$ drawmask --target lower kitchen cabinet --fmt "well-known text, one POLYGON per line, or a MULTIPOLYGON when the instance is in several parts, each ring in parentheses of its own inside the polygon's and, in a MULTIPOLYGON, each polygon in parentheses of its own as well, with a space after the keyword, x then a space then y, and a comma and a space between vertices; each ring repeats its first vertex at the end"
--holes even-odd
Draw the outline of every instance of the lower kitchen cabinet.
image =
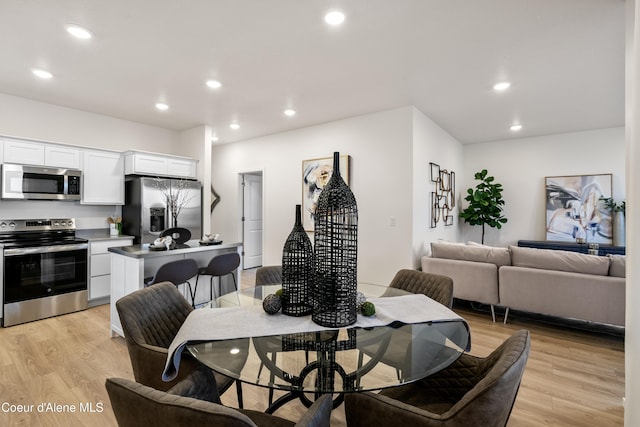
POLYGON ((110 281, 111 277, 110 275, 111 271, 110 266, 111 258, 107 248, 129 246, 133 243, 133 238, 114 238, 106 240, 94 241, 90 242, 90 260, 89 297, 89 302, 100 303, 109 303, 110 291, 111 285, 110 281))

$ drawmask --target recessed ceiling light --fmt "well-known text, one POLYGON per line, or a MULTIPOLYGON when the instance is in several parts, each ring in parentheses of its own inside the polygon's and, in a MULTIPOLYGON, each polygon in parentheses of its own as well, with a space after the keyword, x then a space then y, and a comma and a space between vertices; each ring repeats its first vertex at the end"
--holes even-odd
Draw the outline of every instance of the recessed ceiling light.
POLYGON ((522 129, 522 125, 520 124, 515 124, 510 127, 510 130, 515 132, 516 131, 520 131, 522 129))
POLYGON ((169 106, 165 103, 163 103, 159 102, 155 104, 155 107, 159 110, 164 111, 169 109, 169 106))
POLYGON ((230 128, 234 130, 238 130, 240 127, 240 125, 236 123, 232 123, 231 125, 230 123, 230 128))
POLYGON ((339 25, 343 23, 345 19, 345 17, 344 13, 337 11, 333 11, 328 13, 327 13, 324 18, 326 23, 334 26, 339 25))
POLYGON ((507 89, 511 86, 511 83, 509 82, 498 82, 500 83, 496 83, 493 87, 494 90, 499 91, 503 91, 507 89))
POLYGON ((208 80, 206 83, 207 86, 213 89, 217 89, 221 87, 222 85, 219 81, 213 80, 208 80))
POLYGON ((217 142, 219 139, 220 138, 216 136, 212 136, 211 141, 213 142, 217 142))
POLYGON ((292 109, 288 109, 284 111, 284 113, 285 115, 291 117, 295 115, 296 113, 296 111, 292 109))
POLYGON ((65 28, 66 28, 67 32, 73 36, 80 39, 88 39, 92 38, 92 33, 88 30, 87 29, 77 25, 72 24, 68 24, 65 28))
POLYGON ((240 349, 236 348, 232 348, 230 351, 230 354, 234 354, 232 355, 238 354, 240 353, 240 349))
POLYGON ((42 69, 33 69, 32 72, 34 75, 42 79, 50 79, 54 76, 50 72, 42 69))

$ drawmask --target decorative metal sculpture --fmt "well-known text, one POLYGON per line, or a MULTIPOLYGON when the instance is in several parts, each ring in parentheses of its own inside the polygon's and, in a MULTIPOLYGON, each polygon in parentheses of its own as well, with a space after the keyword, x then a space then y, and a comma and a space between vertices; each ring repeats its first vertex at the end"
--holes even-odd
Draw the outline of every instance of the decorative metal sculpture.
POLYGON ((311 292, 313 249, 309 238, 302 225, 301 214, 301 205, 296 205, 295 224, 284 245, 282 259, 282 283, 283 287, 282 296, 282 310, 284 314, 295 316, 309 315, 312 311, 311 298, 311 292))
POLYGON ((431 221, 430 228, 435 228, 440 220, 444 220, 444 226, 453 225, 453 216, 451 212, 455 206, 455 173, 452 171, 450 172, 445 169, 440 169, 439 165, 434 163, 430 163, 430 178, 431 182, 435 183, 435 191, 431 193, 431 221))
POLYGON ((314 271, 313 306, 312 320, 316 323, 328 327, 341 327, 353 324, 357 318, 356 302, 357 284, 357 247, 358 213, 355 197, 340 175, 339 153, 335 151, 332 176, 319 197, 315 220, 313 273, 314 271))

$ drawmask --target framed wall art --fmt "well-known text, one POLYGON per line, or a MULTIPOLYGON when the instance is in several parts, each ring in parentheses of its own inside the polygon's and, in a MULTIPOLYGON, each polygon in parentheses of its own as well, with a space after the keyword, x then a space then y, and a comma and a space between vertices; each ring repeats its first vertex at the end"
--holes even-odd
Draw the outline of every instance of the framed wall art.
POLYGON ((453 225, 453 217, 452 212, 455 205, 455 172, 443 169, 437 164, 430 162, 430 180, 435 186, 430 198, 431 214, 430 228, 436 228, 438 222, 443 221, 445 226, 453 225))
MULTIPOLYGON (((307 160, 303 160, 302 165, 302 212, 303 226, 306 231, 314 232, 314 221, 318 198, 322 190, 329 180, 331 176, 333 168, 333 157, 326 157, 307 160)), ((340 155, 340 173, 347 185, 349 185, 349 171, 350 155, 340 155)))
POLYGON ((612 174, 596 174, 594 175, 555 176, 545 177, 546 240, 565 241, 576 241, 586 243, 593 243, 612 244, 612 231, 611 214, 599 198, 612 196, 612 174))

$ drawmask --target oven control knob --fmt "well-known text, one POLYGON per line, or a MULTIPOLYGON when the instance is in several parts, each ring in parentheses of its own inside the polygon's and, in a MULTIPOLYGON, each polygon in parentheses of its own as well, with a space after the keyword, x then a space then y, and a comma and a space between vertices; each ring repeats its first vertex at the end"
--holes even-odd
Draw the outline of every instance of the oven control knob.
POLYGON ((4 222, 1 222, 0 225, 0 229, 5 229, 7 226, 8 225, 4 222))
POLYGON ((16 227, 16 223, 12 221, 9 223, 9 227, 13 229, 14 228, 16 227))
POLYGON ((59 227, 59 225, 58 221, 56 221, 52 224, 57 227, 58 225, 59 227))
POLYGON ((70 219, 67 223, 68 226, 72 226, 73 225, 73 221, 71 220, 70 219))

